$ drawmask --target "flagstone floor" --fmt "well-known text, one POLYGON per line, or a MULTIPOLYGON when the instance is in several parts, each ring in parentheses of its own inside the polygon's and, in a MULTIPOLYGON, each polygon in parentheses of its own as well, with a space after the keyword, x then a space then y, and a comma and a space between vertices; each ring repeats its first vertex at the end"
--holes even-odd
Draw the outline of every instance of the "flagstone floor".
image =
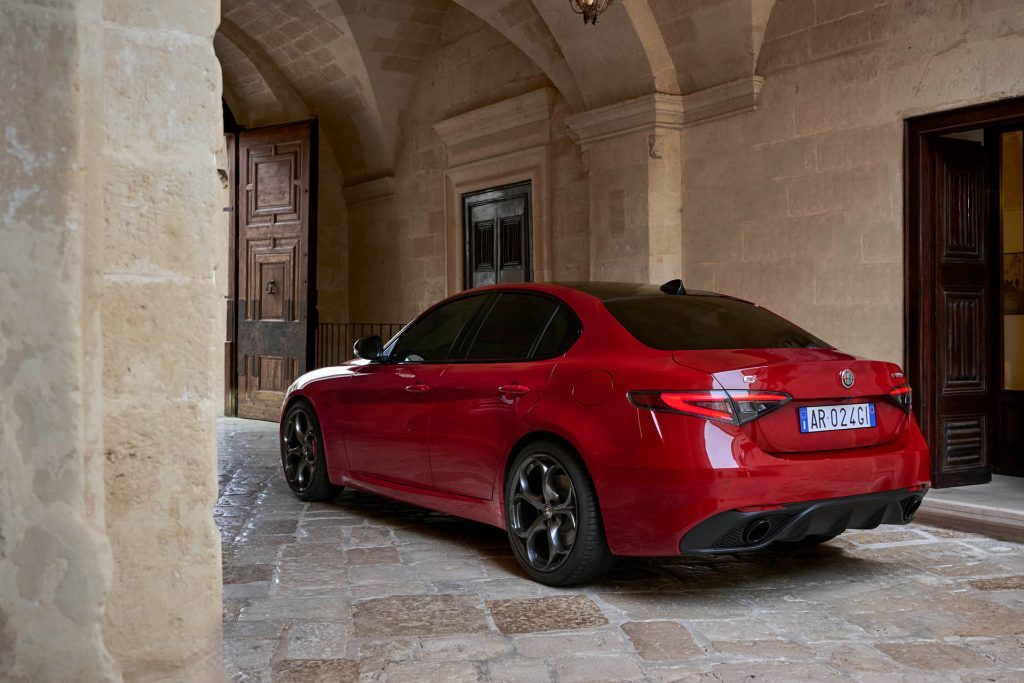
POLYGON ((605 581, 583 588, 559 591, 529 581, 517 570, 502 531, 349 490, 329 504, 305 504, 292 497, 279 470, 275 424, 223 418, 218 424, 221 496, 215 513, 222 532, 224 569, 224 659, 229 679, 240 681, 753 681, 1024 681, 1024 545, 916 525, 848 533, 822 547, 795 555, 768 554, 695 559, 623 560, 605 581))

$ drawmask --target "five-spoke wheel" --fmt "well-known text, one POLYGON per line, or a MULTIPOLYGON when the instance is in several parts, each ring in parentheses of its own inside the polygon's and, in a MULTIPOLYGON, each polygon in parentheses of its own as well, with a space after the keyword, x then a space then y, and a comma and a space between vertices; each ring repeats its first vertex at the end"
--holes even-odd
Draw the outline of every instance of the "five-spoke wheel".
POLYGON ((282 465, 287 483, 294 493, 302 500, 315 501, 327 499, 337 492, 337 487, 332 486, 328 480, 320 430, 315 413, 310 405, 299 402, 290 408, 281 422, 281 449, 282 465))
POLYGON ((542 571, 557 569, 568 558, 577 537, 577 520, 576 497, 572 481, 565 469, 550 455, 538 453, 529 457, 522 462, 514 476, 514 493, 510 502, 509 529, 521 551, 527 558, 531 566, 542 571))
POLYGON ((524 449, 515 457, 506 480, 505 493, 506 526, 516 560, 531 577, 547 584, 561 586, 587 582, 604 572, 610 564, 612 558, 605 541, 592 482, 576 455, 558 443, 535 442, 524 449))

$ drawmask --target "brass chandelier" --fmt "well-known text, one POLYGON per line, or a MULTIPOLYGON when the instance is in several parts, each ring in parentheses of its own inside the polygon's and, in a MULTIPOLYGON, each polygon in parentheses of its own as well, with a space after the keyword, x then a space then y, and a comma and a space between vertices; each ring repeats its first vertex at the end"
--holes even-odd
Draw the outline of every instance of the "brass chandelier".
POLYGON ((605 11, 611 4, 613 0, 570 0, 570 6, 575 13, 583 16, 584 23, 596 24, 599 15, 605 11))

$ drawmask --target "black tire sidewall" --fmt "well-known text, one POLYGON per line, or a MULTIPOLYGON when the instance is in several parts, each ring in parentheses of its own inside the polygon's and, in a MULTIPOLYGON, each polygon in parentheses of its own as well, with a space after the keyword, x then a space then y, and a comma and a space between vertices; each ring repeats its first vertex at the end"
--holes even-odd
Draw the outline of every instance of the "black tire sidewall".
POLYGON ((519 452, 513 460, 505 480, 503 502, 507 533, 513 554, 521 568, 534 580, 551 586, 569 586, 589 582, 607 570, 611 557, 606 544, 594 487, 590 477, 578 456, 556 442, 539 441, 528 445, 519 452), (572 482, 577 500, 577 537, 569 556, 561 566, 552 571, 540 571, 530 566, 527 558, 523 557, 518 544, 509 527, 510 499, 514 492, 515 475, 524 460, 536 454, 543 454, 553 458, 566 470, 572 482))
POLYGON ((301 500, 308 502, 322 501, 331 498, 337 490, 330 483, 327 472, 324 441, 318 418, 311 404, 305 401, 298 401, 288 408, 280 427, 281 468, 284 474, 286 453, 284 443, 285 428, 299 411, 304 412, 308 416, 317 440, 317 457, 316 468, 311 485, 304 491, 300 492, 285 478, 287 483, 293 494, 301 500))

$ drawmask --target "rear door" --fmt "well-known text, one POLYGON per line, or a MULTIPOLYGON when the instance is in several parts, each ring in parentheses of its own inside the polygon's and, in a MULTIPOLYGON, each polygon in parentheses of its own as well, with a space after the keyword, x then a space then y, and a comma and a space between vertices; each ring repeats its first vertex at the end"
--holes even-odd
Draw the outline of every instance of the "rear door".
POLYGON ((385 348, 386 362, 371 362, 356 369, 338 388, 343 392, 338 420, 344 435, 352 475, 368 475, 382 479, 425 487, 431 486, 433 482, 428 454, 431 407, 451 352, 459 338, 470 326, 491 295, 476 295, 447 302, 429 311, 413 323, 385 348))
POLYGON ((497 477, 503 468, 509 451, 519 437, 521 419, 535 406, 545 390, 557 360, 579 333, 579 323, 567 307, 556 299, 534 294, 505 292, 501 294, 464 348, 443 375, 433 396, 430 459, 436 488, 480 499, 493 499, 497 477))

